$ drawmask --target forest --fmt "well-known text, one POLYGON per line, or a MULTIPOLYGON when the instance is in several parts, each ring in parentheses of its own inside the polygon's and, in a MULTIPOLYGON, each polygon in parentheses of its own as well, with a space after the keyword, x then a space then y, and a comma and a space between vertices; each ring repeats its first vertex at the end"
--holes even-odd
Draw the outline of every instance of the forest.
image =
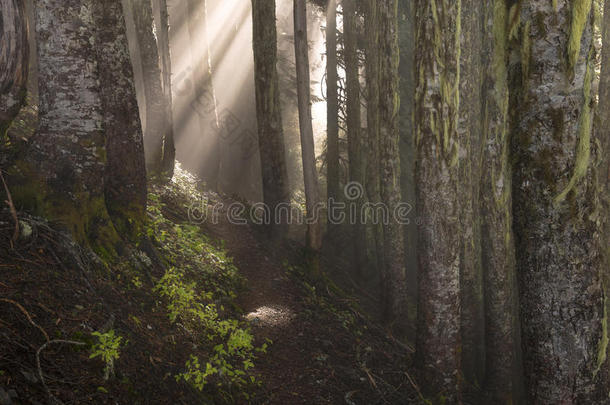
POLYGON ((610 0, 0 0, 0 405, 85 404, 590 405, 610 404, 609 301, 605 288, 610 284, 610 0))

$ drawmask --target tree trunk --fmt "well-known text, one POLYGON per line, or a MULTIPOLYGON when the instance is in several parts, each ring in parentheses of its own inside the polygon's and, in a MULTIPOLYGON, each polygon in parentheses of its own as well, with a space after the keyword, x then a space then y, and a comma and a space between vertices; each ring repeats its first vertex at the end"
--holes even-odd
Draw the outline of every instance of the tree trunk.
POLYGON ((363 276, 366 256, 366 236, 364 227, 362 223, 360 214, 363 201, 364 183, 363 163, 360 85, 358 49, 358 36, 356 6, 356 0, 343 0, 344 38, 344 51, 346 78, 347 129, 349 170, 349 180, 357 194, 350 202, 355 205, 357 214, 351 220, 350 226, 353 237, 356 273, 363 276))
MULTIPOLYGON (((366 8, 365 23, 366 39, 365 54, 367 93, 367 141, 368 151, 366 177, 366 185, 368 200, 372 207, 377 207, 381 202, 380 178, 381 174, 379 154, 379 99, 380 95, 379 86, 379 34, 380 28, 378 18, 378 12, 375 0, 366 0, 366 8)), ((376 266, 383 286, 382 299, 388 298, 387 290, 389 286, 386 281, 385 272, 383 229, 383 222, 372 223, 375 248, 376 266)))
POLYGON ((169 121, 168 112, 162 86, 159 55, 156 39, 153 30, 153 17, 151 0, 130 0, 132 6, 134 23, 140 51, 140 59, 142 67, 146 105, 146 121, 144 139, 146 158, 146 165, 150 175, 157 177, 161 176, 165 132, 169 121))
POLYGON ((481 55, 482 29, 481 31, 482 11, 481 0, 461 0, 461 20, 460 99, 458 136, 460 151, 459 171, 460 225, 461 229, 460 234, 461 251, 460 264, 462 360, 462 370, 464 377, 464 393, 478 395, 477 388, 481 386, 485 373, 485 341, 483 287, 483 276, 481 262, 481 229, 479 200, 481 173, 481 140, 482 130, 481 99, 482 60, 481 55))
POLYGON ((6 130, 25 102, 27 78, 28 78, 29 58, 28 25, 23 0, 3 0, 0 5, 0 143, 3 143, 6 130))
POLYGON ((106 142, 102 121, 103 111, 99 88, 99 75, 94 63, 96 54, 94 27, 94 12, 91 2, 76 0, 36 0, 36 30, 38 41, 38 57, 40 100, 39 117, 40 121, 38 133, 31 141, 22 161, 17 161, 11 177, 15 181, 12 190, 15 202, 23 208, 56 221, 73 234, 78 241, 106 247, 118 242, 118 236, 112 226, 105 204, 103 179, 105 171, 106 142))
POLYGON ((281 221, 273 221, 275 212, 279 204, 289 203, 289 191, 281 113, 278 75, 276 66, 277 58, 277 41, 275 1, 269 0, 252 0, 253 22, 253 48, 255 67, 255 86, 258 128, 258 138, 262 172, 264 203, 271 213, 271 235, 275 237, 282 237, 286 231, 286 224, 281 221))
POLYGON ((218 190, 219 177, 221 161, 219 123, 216 95, 213 81, 212 58, 208 33, 207 0, 187 0, 188 15, 187 22, 191 43, 191 51, 195 58, 195 65, 193 71, 195 98, 193 106, 198 118, 201 132, 201 136, 205 138, 210 150, 205 154, 206 158, 203 171, 204 178, 212 189, 218 190))
POLYGON ((510 130, 508 116, 509 111, 508 62, 508 12, 505 0, 487 0, 484 5, 484 24, 483 64, 485 71, 483 91, 484 110, 483 133, 483 156, 481 184, 482 246, 482 263, 484 271, 485 333, 485 375, 484 387, 490 401, 499 404, 523 404, 523 384, 521 360, 521 346, 518 304, 518 292, 515 269, 515 254, 512 221, 512 170, 510 150, 510 130))
MULTIPOLYGON (((337 14, 337 4, 336 0, 328 0, 327 16, 326 39, 327 69, 327 75, 326 79, 327 87, 327 162, 327 197, 337 202, 340 197, 339 153, 339 111, 338 88, 337 36, 337 26, 336 22, 337 14)), ((334 226, 329 222, 329 231, 334 226)))
POLYGON ((121 0, 106 0, 102 2, 94 1, 93 16, 95 31, 97 66, 100 83, 100 96, 103 113, 102 123, 105 136, 106 160, 106 168, 104 180, 105 204, 112 219, 115 228, 124 239, 137 242, 142 236, 144 231, 143 226, 146 220, 147 188, 143 142, 131 62, 126 31, 126 25, 121 0))
POLYGON ((418 290, 417 239, 417 225, 414 214, 417 210, 415 188, 415 153, 413 117, 415 93, 415 42, 414 5, 412 1, 399 1, 399 36, 400 58, 399 72, 400 80, 400 110, 399 114, 400 150, 400 160, 401 176, 400 180, 402 201, 410 205, 410 216, 408 223, 403 226, 405 238, 405 248, 407 311, 409 327, 407 336, 410 341, 415 341, 416 336, 418 290))
POLYGON ((156 33, 160 59, 161 62, 162 86, 165 103, 167 121, 164 128, 164 135, 162 165, 163 176, 170 180, 173 176, 175 164, 175 157, 176 153, 174 139, 173 114, 172 77, 172 69, 169 30, 169 20, 168 9, 166 0, 154 0, 153 7, 158 20, 156 33))
MULTIPOLYGON (((306 0, 294 0, 294 30, 296 65, 299 120, 301 140, 307 215, 308 219, 307 240, 307 246, 313 253, 316 257, 322 245, 320 224, 317 211, 320 203, 320 197, 317 172, 311 110, 310 79, 307 32, 307 13, 306 0)), ((317 268, 313 268, 313 272, 317 273, 317 268)), ((316 263, 314 257, 314 267, 317 267, 316 263)))
POLYGON ((385 302, 385 319, 395 324, 397 331, 401 335, 405 333, 407 320, 405 296, 406 280, 404 254, 404 239, 403 229, 397 214, 400 210, 401 197, 400 186, 400 167, 398 122, 399 100, 399 78, 398 73, 399 61, 397 0, 378 1, 379 44, 379 141, 381 180, 380 188, 382 201, 389 211, 390 215, 389 221, 384 224, 384 260, 386 268, 386 277, 385 290, 387 298, 385 302))
POLYGON ((539 404, 569 404, 602 403, 608 399, 608 391, 600 372, 606 360, 608 338, 603 279, 609 268, 604 268, 599 237, 601 224, 596 215, 599 198, 591 150, 598 142, 591 130, 595 94, 593 90, 592 30, 591 1, 558 0, 552 3, 545 0, 531 0, 522 3, 520 13, 520 43, 515 53, 521 56, 511 84, 517 90, 511 107, 515 110, 513 149, 515 165, 513 181, 517 267, 519 279, 526 386, 529 402, 539 404))
MULTIPOLYGON (((599 211, 602 216, 601 222, 602 230, 601 241, 602 251, 605 261, 602 268, 609 269, 610 265, 610 129, 604 123, 610 122, 610 0, 604 2, 602 37, 601 70, 599 88, 599 106, 596 111, 595 130, 597 134, 596 138, 600 141, 600 147, 597 153, 600 160, 600 164, 597 175, 597 180, 601 206, 599 211)), ((606 382, 610 381, 610 362, 606 359, 601 370, 606 382)), ((604 295, 610 285, 610 271, 604 271, 604 295)), ((605 314, 610 312, 610 300, 606 299, 605 314)))
POLYGON ((434 2, 426 0, 417 0, 415 7, 417 34, 417 64, 415 76, 418 80, 416 97, 415 124, 417 155, 416 175, 418 212, 421 222, 418 245, 419 249, 419 305, 417 341, 417 350, 422 369, 423 385, 429 393, 442 395, 450 405, 459 401, 458 374, 461 352, 460 321, 460 235, 458 187, 459 177, 459 142, 458 135, 460 72, 460 25, 461 17, 460 2, 445 0, 434 2))

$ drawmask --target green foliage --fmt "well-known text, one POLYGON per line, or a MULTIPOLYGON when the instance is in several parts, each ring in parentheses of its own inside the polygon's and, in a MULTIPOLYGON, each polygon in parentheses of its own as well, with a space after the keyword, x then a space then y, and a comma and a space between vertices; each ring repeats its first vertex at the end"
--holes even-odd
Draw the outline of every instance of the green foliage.
POLYGON ((168 221, 163 215, 164 206, 160 196, 153 193, 150 198, 148 211, 149 217, 148 237, 157 242, 162 257, 167 261, 168 269, 162 278, 156 284, 153 291, 164 301, 170 323, 180 323, 195 336, 209 353, 205 361, 200 356, 192 354, 186 363, 184 372, 174 377, 179 381, 185 381, 198 390, 213 386, 225 393, 230 392, 248 399, 247 387, 259 384, 252 372, 257 353, 266 352, 267 343, 260 347, 255 347, 253 334, 230 311, 234 306, 235 292, 243 283, 232 260, 221 246, 215 246, 209 238, 202 234, 199 227, 191 224, 178 224, 168 221))
POLYGON ((115 335, 115 330, 110 330, 104 333, 96 332, 92 333, 93 336, 97 338, 97 343, 92 345, 91 350, 90 358, 100 357, 105 362, 104 379, 107 380, 114 374, 114 362, 120 358, 120 347, 126 345, 127 341, 123 344, 123 337, 115 335))

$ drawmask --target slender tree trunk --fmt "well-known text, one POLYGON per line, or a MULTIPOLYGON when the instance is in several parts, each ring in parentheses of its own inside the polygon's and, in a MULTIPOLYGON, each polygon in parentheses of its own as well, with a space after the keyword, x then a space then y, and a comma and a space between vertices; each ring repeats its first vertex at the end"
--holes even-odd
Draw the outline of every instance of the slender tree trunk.
POLYGON ((386 268, 386 277, 385 290, 386 294, 385 319, 394 323, 399 334, 405 334, 407 320, 405 296, 406 280, 404 254, 404 237, 402 225, 397 214, 400 209, 401 198, 400 185, 400 167, 398 122, 399 100, 399 78, 398 73, 399 61, 397 0, 384 0, 378 2, 379 46, 379 140, 381 178, 381 199, 389 211, 390 215, 389 221, 384 225, 384 260, 386 268))
POLYGON ((156 39, 153 30, 153 17, 151 0, 130 0, 132 6, 134 23, 140 51, 140 59, 142 67, 146 105, 146 121, 144 139, 147 166, 149 174, 157 177, 161 175, 162 167, 164 139, 167 128, 167 124, 170 120, 167 115, 168 111, 162 86, 159 55, 156 39))
POLYGON ((195 66, 193 70, 195 93, 194 108, 198 116, 201 134, 206 139, 210 149, 206 154, 206 160, 204 167, 204 177, 213 189, 218 190, 221 159, 219 126, 216 95, 213 83, 213 68, 208 31, 207 10, 207 0, 187 0, 188 14, 187 24, 191 42, 191 51, 195 58, 195 66))
POLYGON ((29 50, 27 17, 23 0, 3 0, 0 4, 0 143, 4 141, 5 132, 16 115, 25 101, 29 63, 29 50))
POLYGON ((399 72, 400 80, 400 108, 399 117, 401 177, 400 181, 402 201, 410 205, 411 209, 408 223, 403 226, 405 235, 406 292, 407 296, 409 330, 407 336, 410 341, 415 341, 416 336, 418 290, 417 239, 418 232, 415 214, 417 210, 415 188, 415 152, 413 115, 416 83, 414 74, 415 68, 415 42, 414 5, 412 1, 399 1, 399 36, 400 58, 399 72))
MULTIPOLYGON (((336 22, 337 14, 337 0, 328 0, 327 16, 326 39, 327 69, 327 137, 327 197, 337 202, 340 197, 339 152, 339 111, 338 88, 337 36, 337 26, 336 22)), ((331 232, 334 225, 329 222, 329 231, 331 232)))
POLYGON ((167 120, 165 124, 164 135, 162 165, 162 170, 165 177, 169 179, 173 177, 176 153, 174 139, 173 112, 172 77, 171 50, 170 51, 169 20, 168 9, 166 0, 153 0, 154 9, 158 17, 157 32, 157 40, 161 64, 162 80, 162 86, 165 103, 167 120))
POLYGON ((463 391, 477 395, 476 388, 481 386, 485 373, 485 345, 483 283, 483 276, 481 262, 481 229, 479 200, 481 173, 481 138, 482 132, 481 97, 482 61, 481 57, 482 27, 482 0, 461 0, 461 16, 460 99, 458 139, 460 139, 459 186, 461 231, 460 236, 461 249, 460 266, 462 352, 462 370, 465 382, 463 391))
POLYGON ((601 223, 596 218, 599 196, 595 176, 595 167, 591 149, 599 143, 591 129, 595 98, 593 87, 592 34, 591 1, 559 1, 531 0, 521 4, 518 48, 515 52, 520 57, 511 86, 517 90, 512 104, 515 111, 513 149, 515 166, 513 182, 517 268, 519 278, 524 364, 528 402, 539 404, 583 404, 604 403, 608 398, 608 389, 600 372, 606 360, 608 336, 603 279, 609 268, 604 268, 599 236, 601 223))
POLYGON ((485 390, 491 402, 499 404, 523 404, 523 384, 521 360, 521 346, 518 301, 518 292, 515 269, 515 256, 513 228, 512 193, 512 170, 510 148, 508 65, 508 10, 505 0, 486 0, 484 7, 484 24, 483 65, 486 69, 483 90, 484 110, 482 179, 481 183, 482 245, 482 263, 484 271, 485 333, 485 390))
MULTIPOLYGON (((278 205, 289 202, 289 191, 281 113, 278 75, 276 66, 277 58, 277 41, 275 1, 269 0, 252 0, 253 22, 253 47, 255 67, 255 86, 258 126, 258 137, 260 157, 262 169, 263 191, 264 202, 271 212, 273 218, 278 205)), ((280 221, 272 221, 270 230, 273 237, 282 237, 286 231, 286 225, 280 221)))
POLYGON ((346 71, 347 124, 349 171, 349 181, 354 185, 353 189, 356 190, 357 197, 350 202, 355 204, 357 213, 354 223, 349 224, 352 230, 354 245, 355 266, 358 274, 363 276, 366 256, 366 236, 360 213, 364 195, 364 182, 362 136, 360 85, 358 48, 358 36, 356 6, 356 0, 343 0, 344 38, 344 52, 346 71))
POLYGON ((147 188, 143 142, 131 62, 126 31, 126 25, 121 0, 106 0, 102 2, 97 1, 93 3, 93 18, 95 30, 97 65, 100 83, 100 98, 103 111, 102 123, 105 135, 106 165, 104 180, 105 203, 115 228, 124 239, 137 242, 142 236, 144 231, 143 226, 146 220, 147 188))
POLYGON ((461 352, 460 319, 460 235, 458 187, 459 179, 459 143, 458 134, 460 71, 460 44, 461 1, 439 1, 417 0, 415 5, 417 34, 417 64, 415 76, 418 80, 416 99, 415 121, 417 154, 416 178, 417 182, 417 205, 421 222, 419 240, 419 305, 417 341, 417 350, 422 369, 423 385, 429 393, 442 395, 449 404, 457 403, 459 399, 458 380, 461 352))
MULTIPOLYGON (((372 207, 377 207, 381 202, 380 178, 381 178, 379 143, 379 113, 379 99, 380 95, 379 86, 379 34, 380 28, 378 18, 378 12, 375 0, 366 0, 366 7, 365 24, 366 38, 365 55, 367 91, 367 142, 368 152, 366 178, 366 185, 368 200, 372 207)), ((376 265, 383 287, 383 297, 387 297, 386 291, 388 286, 386 282, 385 270, 383 230, 383 220, 372 224, 375 246, 376 265)))
MULTIPOLYGON (((316 165, 315 148, 312 123, 310 85, 310 80, 307 32, 307 13, 306 0, 294 0, 294 27, 297 83, 299 118, 301 141, 307 215, 308 219, 307 246, 316 257, 322 243, 320 224, 317 211, 320 203, 320 197, 316 165)), ((314 267, 313 271, 317 273, 317 258, 314 258, 314 267)))

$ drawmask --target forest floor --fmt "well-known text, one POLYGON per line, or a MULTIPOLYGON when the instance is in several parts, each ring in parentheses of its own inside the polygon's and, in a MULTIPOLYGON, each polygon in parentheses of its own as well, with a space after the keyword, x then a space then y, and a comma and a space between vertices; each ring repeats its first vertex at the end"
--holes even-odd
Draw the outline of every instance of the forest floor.
MULTIPOLYGON (((169 187, 155 189, 150 215, 155 226, 148 232, 158 253, 145 249, 153 261, 132 259, 131 265, 114 267, 110 274, 96 270, 98 260, 41 220, 22 214, 19 219, 32 231, 25 239, 11 242, 13 219, 7 210, 0 215, 0 404, 84 403, 133 404, 210 404, 233 403, 275 404, 397 404, 420 403, 416 384, 409 372, 411 349, 396 340, 375 321, 375 309, 370 299, 348 285, 344 276, 333 277, 340 287, 317 288, 301 268, 302 250, 297 243, 271 243, 253 225, 231 225, 222 214, 219 219, 194 226, 189 220, 189 207, 195 199, 196 186, 191 177, 188 185, 178 182, 169 187), (247 373, 254 384, 225 382, 232 366, 210 377, 210 383, 197 386, 193 379, 187 382, 174 378, 183 373, 188 360, 194 356, 204 360, 212 357, 212 340, 186 320, 170 322, 158 290, 175 266, 186 270, 180 276, 206 288, 227 291, 215 297, 219 318, 204 318, 218 326, 225 318, 233 330, 251 334, 256 347, 269 346, 255 356, 243 354, 255 364, 247 373), (124 337, 113 378, 103 379, 103 362, 98 358, 90 358, 96 343, 93 331, 111 332, 124 337)), ((345 272, 348 264, 329 254, 322 257, 322 270, 335 276, 345 272)), ((209 203, 223 202, 227 206, 234 200, 211 193, 205 195, 209 203)), ((191 299, 189 284, 177 281, 181 299, 191 299)), ((197 303, 183 308, 209 308, 197 303)), ((193 296, 208 296, 202 292, 193 296)))

